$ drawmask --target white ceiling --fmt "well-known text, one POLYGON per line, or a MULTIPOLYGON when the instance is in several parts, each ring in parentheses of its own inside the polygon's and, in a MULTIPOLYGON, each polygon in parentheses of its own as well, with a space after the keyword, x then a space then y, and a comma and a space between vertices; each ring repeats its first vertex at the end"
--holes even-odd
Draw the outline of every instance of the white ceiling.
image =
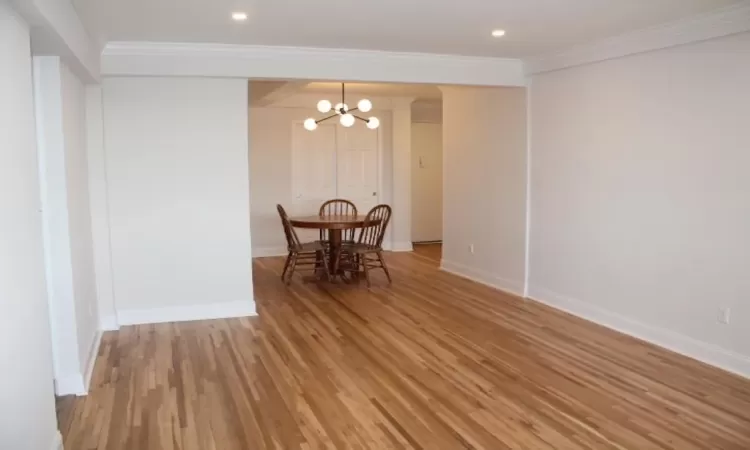
POLYGON ((684 18, 743 1, 733 0, 461 0, 266 0, 73 0, 86 26, 91 32, 108 41, 198 42, 360 49, 521 58, 551 53, 576 45, 684 18), (245 23, 234 23, 230 17, 231 11, 246 11, 250 17, 245 23), (508 30, 505 38, 491 38, 490 31, 496 28, 508 30))

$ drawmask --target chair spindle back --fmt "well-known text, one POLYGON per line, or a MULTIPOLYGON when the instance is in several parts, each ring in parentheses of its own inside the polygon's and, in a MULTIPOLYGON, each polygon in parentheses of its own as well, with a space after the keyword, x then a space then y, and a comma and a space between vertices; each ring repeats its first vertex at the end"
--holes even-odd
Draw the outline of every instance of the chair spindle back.
MULTIPOLYGON (((325 202, 321 205, 319 212, 319 217, 332 216, 349 216, 356 217, 358 213, 357 209, 353 202, 343 199, 333 199, 325 202)), ((355 229, 350 229, 348 230, 344 230, 342 238, 344 240, 354 241, 355 229)), ((326 230, 320 229, 320 240, 326 240, 326 230)))
POLYGON ((382 247, 383 238, 391 217, 392 211, 390 205, 380 204, 370 210, 364 220, 364 226, 359 237, 359 243, 375 247, 382 247))
POLYGON ((288 246, 288 251, 295 251, 301 248, 301 243, 298 237, 294 228, 291 223, 287 214, 283 207, 279 204, 277 204, 277 210, 280 216, 284 231, 288 246))

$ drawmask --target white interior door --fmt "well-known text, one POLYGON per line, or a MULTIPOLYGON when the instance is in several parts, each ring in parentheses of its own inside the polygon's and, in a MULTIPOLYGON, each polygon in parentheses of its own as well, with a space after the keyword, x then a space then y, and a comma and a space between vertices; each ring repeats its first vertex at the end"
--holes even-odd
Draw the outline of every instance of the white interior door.
POLYGON ((369 129, 358 123, 349 128, 338 125, 337 130, 337 197, 351 200, 356 205, 360 214, 366 214, 370 209, 378 204, 378 174, 379 170, 378 145, 379 135, 377 131, 369 129))
MULTIPOLYGON (((337 196, 337 177, 336 170, 337 160, 336 143, 337 124, 322 124, 313 132, 308 131, 304 128, 302 123, 294 123, 293 133, 292 168, 292 195, 293 199, 291 210, 286 212, 291 216, 310 215, 318 214, 321 203, 337 196)), ((297 229, 300 240, 307 241, 318 239, 318 230, 303 230, 297 229)))
MULTIPOLYGON (((293 201, 288 214, 293 215, 313 215, 318 213, 320 205, 327 200, 335 198, 347 199, 355 203, 360 214, 365 214, 378 203, 379 157, 379 132, 360 126, 346 128, 333 121, 322 124, 313 132, 305 130, 301 123, 295 123, 293 130, 292 169, 292 191, 293 201)), ((317 238, 315 232, 298 230, 301 239, 308 240, 317 238)))

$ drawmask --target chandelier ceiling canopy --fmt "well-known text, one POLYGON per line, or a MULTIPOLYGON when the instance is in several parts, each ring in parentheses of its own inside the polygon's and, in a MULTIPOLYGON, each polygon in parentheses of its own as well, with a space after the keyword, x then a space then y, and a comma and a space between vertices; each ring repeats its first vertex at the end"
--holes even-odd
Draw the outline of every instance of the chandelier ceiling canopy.
POLYGON ((317 107, 318 111, 322 113, 334 112, 330 115, 318 120, 311 118, 305 120, 304 125, 305 129, 312 131, 316 129, 319 123, 338 117, 341 125, 345 127, 352 127, 357 120, 364 122, 369 129, 377 129, 380 123, 378 117, 363 118, 353 113, 357 111, 365 113, 370 112, 373 106, 371 101, 367 99, 362 99, 357 103, 357 107, 350 109, 345 100, 345 84, 341 83, 341 101, 334 106, 329 100, 322 100, 318 102, 317 107))

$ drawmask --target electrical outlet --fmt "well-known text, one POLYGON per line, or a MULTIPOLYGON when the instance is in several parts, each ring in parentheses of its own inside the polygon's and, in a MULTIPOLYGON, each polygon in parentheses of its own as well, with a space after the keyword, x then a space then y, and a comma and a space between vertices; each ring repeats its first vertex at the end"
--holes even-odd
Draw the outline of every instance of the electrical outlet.
POLYGON ((730 313, 731 311, 729 307, 720 307, 718 313, 718 323, 725 325, 726 325, 730 323, 730 313))
POLYGON ((475 253, 474 248, 474 244, 470 244, 468 248, 469 252, 472 254, 474 254, 475 253))

